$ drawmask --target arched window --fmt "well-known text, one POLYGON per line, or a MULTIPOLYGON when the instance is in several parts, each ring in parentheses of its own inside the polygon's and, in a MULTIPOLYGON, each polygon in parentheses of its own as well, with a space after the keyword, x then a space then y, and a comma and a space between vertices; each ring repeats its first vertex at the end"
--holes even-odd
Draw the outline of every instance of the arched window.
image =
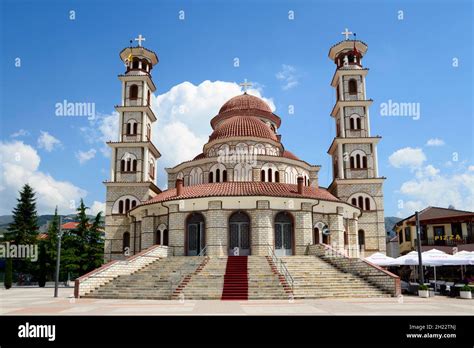
POLYGON ((130 209, 130 199, 127 198, 125 201, 125 212, 128 212, 130 209))
POLYGON ((272 170, 270 167, 268 170, 268 182, 272 182, 272 170))
POLYGON ((223 182, 227 182, 227 171, 225 170, 223 170, 222 175, 223 178, 222 179, 223 182))
POLYGON ((354 158, 352 155, 350 158, 350 167, 351 169, 355 168, 354 158))
POLYGON ((125 170, 125 161, 123 158, 120 162, 120 168, 121 172, 124 172, 125 170))
POLYGON ((361 129, 362 128, 361 125, 361 119, 359 116, 356 120, 357 129, 361 129))
POLYGON ((275 182, 278 182, 276 183, 280 182, 279 171, 275 171, 275 182))
POLYGON ((354 130, 355 128, 355 120, 354 118, 350 118, 350 129, 354 130))
POLYGON ((167 230, 166 228, 163 232, 163 245, 168 246, 169 240, 168 228, 167 230))
POLYGON ((357 199, 356 198, 352 198, 351 203, 352 205, 357 206, 357 199))
POLYGON ((354 79, 350 79, 348 83, 348 88, 350 96, 351 95, 356 95, 357 93, 357 81, 354 79))
POLYGON ((134 84, 130 86, 130 92, 129 99, 134 100, 136 100, 138 97, 138 86, 134 84))
POLYGON ((127 123, 126 128, 126 133, 127 135, 131 135, 132 129, 131 124, 129 123, 127 123))
POLYGON ((361 209, 363 209, 363 198, 364 197, 360 196, 358 198, 358 207, 361 209))
POLYGON ((123 246, 122 250, 125 251, 125 249, 130 247, 130 234, 129 232, 125 232, 123 235, 123 246))
POLYGON ((131 160, 129 157, 126 162, 127 166, 126 164, 126 170, 127 172, 131 171, 131 160))
POLYGON ((370 207, 370 200, 367 196, 365 199, 365 210, 371 210, 370 207))
POLYGON ((209 183, 213 183, 213 172, 209 172, 209 183))
POLYGON ((362 156, 362 168, 367 168, 367 158, 366 156, 362 156))
POLYGON ((136 134, 138 133, 137 129, 138 131, 138 123, 136 122, 134 123, 133 124, 133 134, 137 135, 136 134))
POLYGON ((216 182, 220 182, 220 169, 217 169, 216 172, 216 182))
POLYGON ((253 181, 252 172, 252 168, 250 164, 248 163, 242 162, 237 164, 234 168, 234 170, 233 181, 238 182, 242 182, 253 181))
POLYGON ((119 202, 119 206, 118 211, 119 209, 119 214, 123 214, 124 212, 124 206, 123 202, 124 204, 123 200, 120 200, 119 202))
POLYGON ((134 207, 136 207, 137 201, 136 200, 132 200, 131 205, 132 210, 134 207))
POLYGON ((132 171, 136 172, 137 170, 137 161, 135 158, 132 162, 132 171))
POLYGON ((139 67, 139 60, 138 58, 134 58, 133 60, 132 69, 138 69, 139 67))
POLYGON ((358 233, 358 243, 362 251, 363 248, 365 251, 365 234, 364 230, 359 230, 358 233))
POLYGON ((357 154, 356 157, 356 168, 361 168, 361 158, 360 154, 357 154))
POLYGON ((261 182, 265 182, 265 170, 261 170, 261 182))

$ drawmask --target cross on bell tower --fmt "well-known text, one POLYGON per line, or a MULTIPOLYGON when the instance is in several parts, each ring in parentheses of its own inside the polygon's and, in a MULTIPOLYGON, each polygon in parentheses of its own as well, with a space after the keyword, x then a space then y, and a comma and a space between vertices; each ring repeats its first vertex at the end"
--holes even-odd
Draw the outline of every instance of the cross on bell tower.
POLYGON ((147 40, 143 37, 142 36, 140 33, 138 37, 133 40, 138 41, 138 46, 141 47, 142 45, 142 41, 146 41, 147 40))

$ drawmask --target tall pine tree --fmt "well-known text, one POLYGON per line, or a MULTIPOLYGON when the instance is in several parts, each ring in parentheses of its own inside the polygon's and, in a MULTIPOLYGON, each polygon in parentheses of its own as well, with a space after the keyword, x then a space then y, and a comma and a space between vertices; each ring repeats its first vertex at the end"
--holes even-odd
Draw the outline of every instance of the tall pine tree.
POLYGON ((8 228, 7 239, 16 244, 35 244, 38 231, 38 219, 36 209, 36 200, 34 190, 27 184, 25 184, 20 192, 20 198, 17 199, 18 202, 13 211, 13 221, 8 228))

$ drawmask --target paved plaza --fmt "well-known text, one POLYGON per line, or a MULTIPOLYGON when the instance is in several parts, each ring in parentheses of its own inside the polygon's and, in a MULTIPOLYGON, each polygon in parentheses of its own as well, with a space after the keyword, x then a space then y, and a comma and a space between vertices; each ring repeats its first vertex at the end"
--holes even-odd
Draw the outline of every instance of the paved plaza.
POLYGON ((404 296, 400 298, 363 298, 300 300, 289 301, 285 300, 227 301, 207 301, 185 300, 180 301, 146 300, 94 299, 74 299, 73 294, 73 288, 59 288, 59 298, 53 298, 54 288, 13 288, 8 290, 0 289, 0 315, 474 315, 474 300, 453 299, 442 296, 427 299, 419 298, 415 296, 404 296))

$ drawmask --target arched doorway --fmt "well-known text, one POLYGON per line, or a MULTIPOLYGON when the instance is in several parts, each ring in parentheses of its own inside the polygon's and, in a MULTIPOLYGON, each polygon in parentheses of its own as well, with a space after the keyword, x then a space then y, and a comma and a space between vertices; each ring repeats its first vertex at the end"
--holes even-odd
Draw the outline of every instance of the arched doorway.
POLYGON ((186 224, 185 242, 186 256, 195 256, 199 254, 205 245, 205 227, 204 218, 202 214, 198 213, 192 213, 188 218, 186 224))
POLYGON ((157 229, 156 232, 156 243, 154 244, 167 246, 168 244, 168 233, 167 226, 164 224, 160 224, 157 229))
POLYGON ((320 242, 320 231, 318 227, 315 227, 313 233, 313 244, 319 244, 320 242))
POLYGON ((358 242, 360 251, 365 250, 365 234, 364 230, 360 229, 358 232, 358 242))
POLYGON ((285 212, 279 212, 275 218, 274 237, 275 255, 280 256, 293 255, 294 247, 294 237, 293 218, 289 213, 285 212))
POLYGON ((123 241, 122 251, 125 252, 130 251, 127 249, 130 249, 130 234, 129 232, 125 232, 123 235, 123 238, 122 243, 123 241))
POLYGON ((243 256, 250 255, 250 218, 246 213, 242 212, 236 212, 230 216, 229 221, 229 255, 237 255, 243 256))

